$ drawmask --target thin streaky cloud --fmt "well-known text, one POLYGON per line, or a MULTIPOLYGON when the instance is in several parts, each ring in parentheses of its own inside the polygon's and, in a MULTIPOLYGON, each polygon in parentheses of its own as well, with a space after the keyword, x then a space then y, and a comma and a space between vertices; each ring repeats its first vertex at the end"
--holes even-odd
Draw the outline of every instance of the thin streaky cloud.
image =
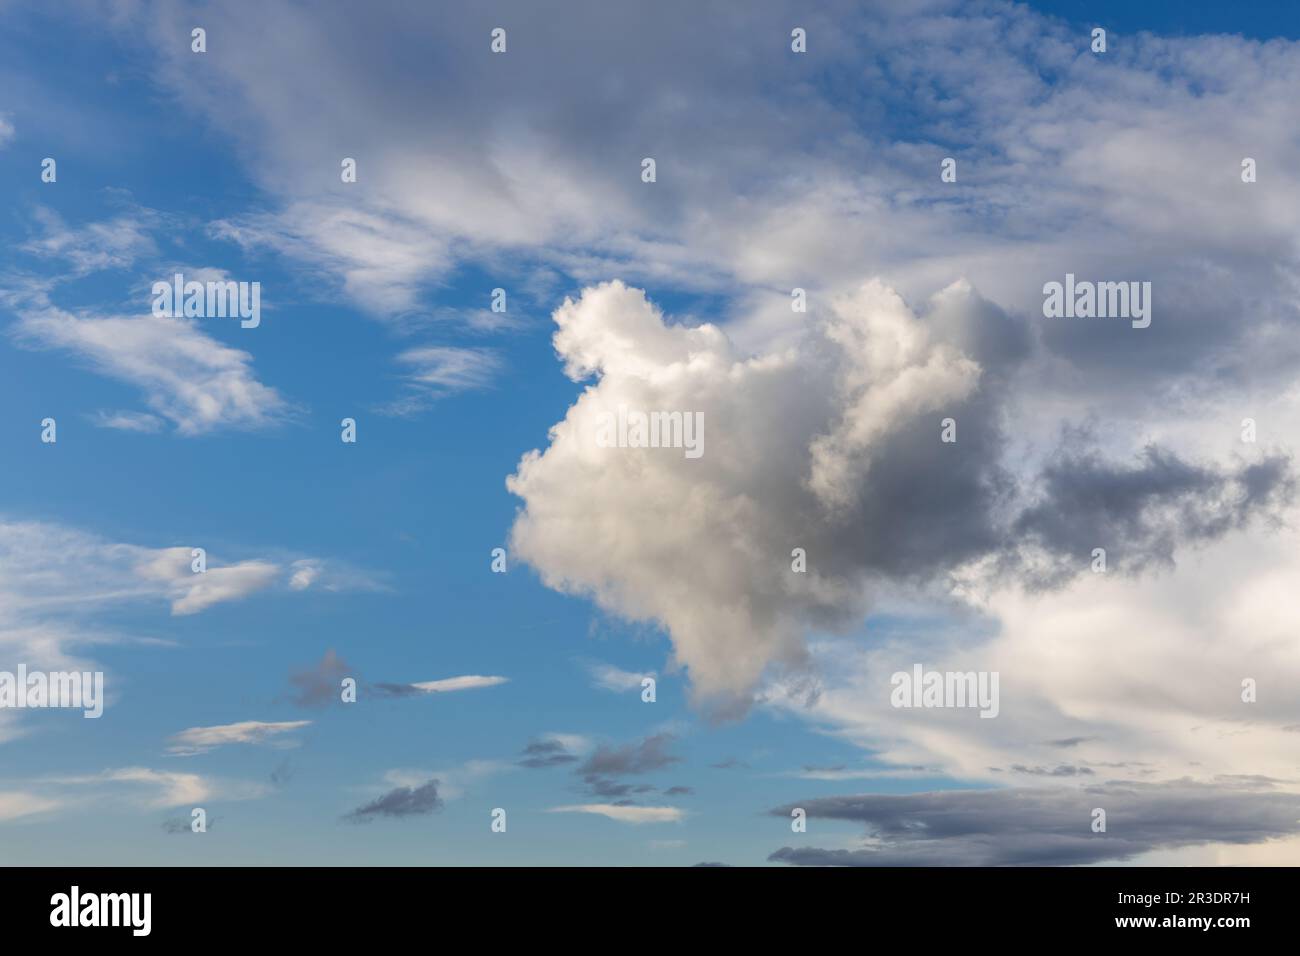
POLYGON ((276 722, 247 721, 225 725, 189 728, 172 736, 167 751, 176 756, 190 756, 205 753, 218 747, 233 744, 269 744, 273 746, 292 745, 293 741, 286 741, 283 736, 312 724, 307 719, 298 721, 276 722))
POLYGON ((603 816, 615 821, 636 825, 660 823, 680 822, 685 816, 685 812, 679 808, 667 806, 642 806, 611 804, 581 804, 579 805, 568 805, 549 808, 547 812, 554 813, 576 813, 603 816))
POLYGON ((500 676, 464 675, 454 677, 422 682, 416 682, 409 685, 419 691, 426 693, 446 693, 497 686, 508 682, 509 678, 500 676))

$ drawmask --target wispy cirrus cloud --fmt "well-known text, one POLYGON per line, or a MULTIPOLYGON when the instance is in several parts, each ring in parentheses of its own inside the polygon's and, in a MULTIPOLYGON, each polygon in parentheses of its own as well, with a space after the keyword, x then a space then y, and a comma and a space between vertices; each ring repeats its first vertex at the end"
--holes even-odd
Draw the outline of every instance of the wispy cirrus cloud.
MULTIPOLYGON (((64 350, 80 358, 101 373, 139 388, 154 415, 170 421, 180 435, 195 436, 226 428, 257 429, 282 424, 294 411, 277 390, 260 382, 253 372, 251 353, 224 344, 200 329, 194 320, 151 315, 80 315, 51 305, 20 309, 20 319, 10 331, 16 342, 28 348, 64 350)), ((108 421, 124 422, 120 415, 108 421)))
POLYGON ((215 748, 232 744, 268 744, 272 746, 295 746, 295 741, 284 736, 310 725, 310 720, 280 722, 245 721, 226 725, 190 728, 169 737, 168 753, 179 756, 191 756, 205 753, 215 748))
POLYGON ((285 569, 273 560, 257 559, 222 566, 213 558, 207 572, 197 574, 192 568, 192 549, 188 547, 156 548, 113 542, 81 530, 50 522, 0 519, 0 625, 78 617, 115 603, 168 601, 174 614, 193 614, 225 601, 236 600, 268 587, 285 569))
POLYGON ((54 211, 46 207, 37 207, 32 216, 41 233, 20 246, 22 251, 39 258, 63 260, 77 276, 112 269, 123 269, 134 265, 138 260, 157 256, 159 251, 151 233, 161 225, 163 217, 154 210, 132 204, 128 210, 108 220, 90 222, 77 226, 70 226, 54 211))
POLYGON ((216 604, 240 599, 269 587, 284 571, 277 563, 263 560, 251 560, 225 566, 211 566, 201 573, 195 573, 192 567, 192 549, 181 547, 152 552, 137 565, 137 573, 144 579, 165 585, 172 595, 171 611, 178 616, 194 614, 216 604))
MULTIPOLYGON (((102 667, 81 656, 97 645, 149 642, 101 623, 108 610, 166 608, 175 616, 197 615, 217 606, 276 589, 291 590, 291 563, 278 558, 255 558, 224 565, 212 554, 206 572, 195 573, 191 547, 154 548, 109 540, 88 532, 49 521, 23 521, 0 516, 0 650, 12 661, 22 661, 30 667, 64 670, 96 670, 102 667)), ((0 713, 0 740, 16 731, 17 713, 0 713)))
POLYGON ((56 798, 34 794, 29 792, 4 790, 0 792, 0 824, 31 817, 39 817, 57 810, 62 806, 62 802, 56 798))
POLYGON ((654 671, 644 673, 628 671, 607 663, 596 661, 588 661, 584 664, 595 687, 612 692, 621 692, 633 690, 641 691, 643 679, 657 677, 654 671))
POLYGON ((497 686, 508 682, 509 678, 499 676, 464 675, 431 681, 407 683, 381 682, 370 685, 370 691, 379 697, 397 699, 458 692, 497 686))
POLYGON ((441 397, 467 391, 479 390, 491 387, 499 377, 503 364, 499 355, 489 349, 445 346, 424 346, 405 350, 397 355, 396 360, 405 370, 402 377, 406 386, 405 394, 380 407, 381 412, 398 416, 413 415, 425 410, 441 397))
MULTIPOLYGON (((164 269, 154 234, 168 223, 168 216, 130 202, 127 209, 113 218, 70 226, 52 211, 39 206, 34 215, 41 233, 19 247, 37 262, 48 260, 64 263, 69 271, 49 276, 29 268, 11 271, 0 282, 0 302, 18 317, 7 332, 15 343, 28 349, 66 352, 102 375, 139 388, 150 411, 97 412, 97 423, 104 427, 153 432, 161 419, 172 423, 179 435, 194 436, 222 429, 262 429, 292 420, 298 410, 275 389, 258 380, 250 352, 222 343, 194 319, 155 315, 148 307, 152 300, 141 299, 139 311, 60 306, 54 293, 69 280, 100 271, 130 269, 142 261, 152 262, 170 278, 172 268, 164 269)), ((191 279, 223 277, 223 270, 201 267, 189 269, 191 279)))
POLYGON ((47 777, 35 782, 73 792, 75 800, 102 799, 118 801, 148 809, 156 809, 198 805, 207 800, 245 800, 261 798, 271 791, 265 784, 221 778, 190 772, 163 771, 139 766, 110 769, 94 774, 71 775, 47 777))
POLYGON ((98 427, 145 434, 156 433, 164 427, 164 420, 158 416, 148 413, 121 410, 117 411, 99 410, 90 418, 98 427))
POLYGON ((396 321, 417 320, 422 312, 419 293, 452 264, 448 241, 429 232, 395 207, 382 205, 368 208, 329 200, 292 203, 277 214, 259 213, 214 221, 209 228, 214 237, 234 242, 248 251, 262 253, 270 249, 285 254, 309 269, 326 288, 337 289, 375 316, 396 321))

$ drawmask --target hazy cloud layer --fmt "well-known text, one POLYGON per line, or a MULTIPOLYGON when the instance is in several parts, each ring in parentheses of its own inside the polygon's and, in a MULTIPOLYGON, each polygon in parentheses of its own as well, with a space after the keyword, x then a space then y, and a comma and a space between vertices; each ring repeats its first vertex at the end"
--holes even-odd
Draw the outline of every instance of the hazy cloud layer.
MULTIPOLYGON (((878 275, 918 302, 962 276, 1010 312, 1038 313, 1042 283, 1065 276, 1151 280, 1159 306, 1150 335, 1132 335, 1115 324, 1057 322, 1043 329, 1042 345, 1066 373, 1045 379, 1055 391, 1078 395, 1104 381, 1115 404, 1151 388, 1175 398, 1169 378, 1196 375, 1225 384, 1283 376, 1300 354, 1293 340, 1300 186, 1287 174, 1300 51, 1294 42, 1110 33, 1108 52, 1096 57, 1080 28, 1014 3, 829 3, 814 11, 794 2, 710 8, 675 0, 650 12, 579 2, 555 10, 508 2, 491 15, 473 8, 429 9, 396 2, 319 12, 311 21, 272 6, 202 11, 212 36, 241 36, 198 68, 181 36, 198 9, 182 3, 117 15, 110 26, 151 53, 152 78, 232 141, 273 207, 221 220, 213 233, 256 249, 273 249, 317 271, 323 285, 375 314, 402 321, 428 311, 421 294, 464 262, 491 263, 508 254, 515 268, 594 281, 622 276, 638 283, 733 291, 745 302, 770 305, 798 284, 824 299, 878 275), (486 36, 498 19, 509 24, 509 53, 485 56, 486 36), (356 157, 359 178, 340 196, 337 156, 356 157), (792 23, 808 30, 808 54, 788 51, 792 23), (658 161, 658 182, 641 183, 639 161, 651 152, 658 161), (1259 162, 1259 182, 1243 185, 1239 165, 1246 154, 1259 162), (939 181, 942 158, 958 160, 957 183, 939 181), (440 49, 436 63, 423 56, 431 37, 440 49), (674 70, 661 69, 664 50, 673 50, 674 70), (419 122, 432 108, 444 122, 419 122)), ((744 322, 746 341, 792 331, 761 308, 744 322)))

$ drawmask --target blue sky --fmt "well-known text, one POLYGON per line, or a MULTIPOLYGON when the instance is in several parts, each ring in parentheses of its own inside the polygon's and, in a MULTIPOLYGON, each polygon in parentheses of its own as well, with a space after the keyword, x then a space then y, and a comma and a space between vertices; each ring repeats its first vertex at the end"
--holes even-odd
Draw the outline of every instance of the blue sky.
POLYGON ((1176 36, 1194 36, 1204 34, 1230 34, 1260 40, 1280 38, 1296 39, 1300 26, 1294 5, 1276 0, 1257 0, 1238 6, 1178 3, 1173 0, 1152 0, 1139 4, 1085 0, 1042 0, 1028 5, 1035 9, 1081 25, 1104 25, 1118 32, 1133 33, 1144 31, 1176 36))
MULTIPOLYGON (((1201 740, 1227 738, 1238 675, 1215 654, 1246 655, 1243 666, 1298 673, 1267 639, 1206 651, 1232 681, 1199 711, 1210 673, 1170 689, 1185 594, 1236 554, 1286 552, 1267 525, 1284 514, 1294 355, 1268 338, 1294 321, 1294 177, 1266 166, 1258 207, 1237 205, 1236 156, 1294 157, 1276 94, 1300 66, 1296 20, 1282 5, 925 4, 909 14, 830 3, 807 18, 811 52, 788 54, 789 27, 805 21, 779 5, 760 14, 704 16, 677 55, 616 13, 579 5, 552 24, 518 5, 458 12, 442 20, 388 6, 311 18, 286 6, 0 8, 0 669, 77 661, 107 674, 109 705, 98 722, 74 712, 29 712, 0 724, 0 862, 25 864, 762 864, 781 846, 864 852, 876 811, 843 810, 834 801, 1045 786, 1043 827, 1101 800, 1066 782, 1154 788, 1120 813, 1151 829, 1116 852, 1027 857, 1048 862, 1229 861, 1219 847, 1271 846, 1294 862, 1293 831, 1262 826, 1188 841, 1153 832, 1168 808, 1200 813, 1197 786, 1246 817, 1286 816, 1293 788, 1223 782, 1258 775, 1280 779, 1297 716, 1277 692, 1245 726, 1264 727, 1247 760, 1201 740), (581 421, 584 394, 706 406, 719 469, 695 503, 677 463, 647 460, 638 480, 591 468, 557 423, 581 421), (1141 339, 1107 329, 1041 328, 1036 297, 1044 279, 1069 271, 1155 280, 1174 318, 1141 339), (890 713, 879 675, 917 663, 1004 670, 1004 717, 992 737, 973 712, 932 726, 890 713), (202 317, 184 339, 118 334, 148 322, 151 285, 199 269, 262 284, 262 324, 202 317), (1077 643, 1043 652, 1022 674, 1023 644, 1038 625, 1060 636, 1151 611, 1131 686, 1068 674, 1077 643), (1064 584, 1062 557, 1091 548, 1043 516, 1102 501, 1078 522, 1106 539, 1138 590, 1098 595, 1064 584), (177 612, 187 580, 140 577, 161 549, 205 547, 212 567, 243 569, 231 592, 194 613, 177 612), (982 463, 911 481, 889 464, 933 467, 911 417, 956 409, 982 463), (672 808, 671 823, 556 809, 609 804, 580 769, 622 752, 658 757, 609 775, 632 807, 672 808), (897 391, 851 391, 888 339, 930 371, 925 387, 893 405, 897 391), (333 653, 363 685, 357 704, 306 707, 291 680, 333 653), (801 510, 816 434, 831 434, 825 487, 870 501, 848 517, 812 520, 801 510), (172 737, 247 721, 311 723, 262 742, 169 754, 172 737), (1189 149, 1224 109, 1240 125, 1221 134, 1232 165, 1224 192, 1202 191, 1189 149), (749 575, 737 557, 788 565, 788 547, 835 558, 815 589, 749 575), (343 817, 384 795, 436 779, 442 805, 360 823, 343 817), (500 675, 502 684, 383 700, 372 686, 500 675), (657 701, 600 686, 600 667, 656 675, 657 701), (521 766, 526 746, 558 734, 570 759, 546 770, 521 766), (1267 448, 1233 445, 1242 408, 1271 423, 1267 448), (1211 377, 1230 396, 1219 409, 1188 405, 1189 384, 1211 377), (642 314, 634 293, 583 296, 600 283, 623 279, 668 316, 642 314), (862 345, 843 357, 807 344, 826 326, 862 345), (938 193, 940 158, 958 156, 961 192, 938 193), (1087 53, 1087 28, 1111 29, 1112 62, 1087 53), (785 806, 816 805, 809 835, 791 833, 785 806), (205 835, 168 831, 202 805, 213 822, 205 835), (993 560, 1002 576, 977 598, 969 576, 993 560), (512 33, 498 69, 486 32, 503 23, 512 33), (552 317, 567 295, 576 301, 567 345, 552 317), (785 307, 792 285, 811 291, 807 321, 785 307), (532 449, 546 452, 537 473, 506 487, 532 449), (358 156, 357 184, 338 183, 339 158, 358 156), (637 180, 642 155, 657 155, 661 181, 637 180), (189 51, 189 27, 207 24, 208 53, 189 51), (510 548, 507 574, 491 573, 491 549, 510 548), (1088 446, 1057 444, 1070 429, 1092 430, 1088 446), (507 290, 504 316, 486 312, 493 288, 507 290), (41 444, 39 422, 58 420, 58 443, 41 444), (357 419, 358 442, 340 442, 340 419, 357 419), (1066 488, 1072 476, 1096 476, 1100 491, 1066 488), (509 831, 488 829, 493 807, 506 808, 509 831), (1137 507, 1109 489, 1149 488, 1137 507), (712 322, 729 344, 685 331, 712 322), (44 157, 57 158, 57 183, 40 180, 44 157), (849 314, 897 315, 859 328, 849 314)), ((1235 593, 1268 602, 1271 568, 1242 565, 1235 593)))

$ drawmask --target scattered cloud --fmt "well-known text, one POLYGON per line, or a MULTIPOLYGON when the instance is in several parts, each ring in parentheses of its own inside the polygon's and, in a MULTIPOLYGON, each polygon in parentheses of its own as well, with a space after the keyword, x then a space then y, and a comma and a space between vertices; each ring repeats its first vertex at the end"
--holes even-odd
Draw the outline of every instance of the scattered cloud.
POLYGON ((681 758, 671 754, 668 749, 676 738, 672 734, 661 733, 619 746, 600 745, 580 768, 580 774, 591 776, 615 776, 629 774, 643 774, 664 768, 680 762, 681 758))
POLYGON ((222 566, 211 556, 206 574, 193 573, 190 547, 155 548, 111 541, 78 529, 51 522, 14 520, 0 516, 0 646, 29 664, 59 669, 77 669, 88 662, 72 656, 73 647, 142 640, 104 629, 97 623, 109 608, 141 606, 166 602, 176 616, 196 614, 223 602, 237 600, 270 587, 282 570, 277 562, 259 558, 222 566))
POLYGON ((269 587, 280 577, 281 569, 277 564, 262 560, 250 560, 226 566, 208 566, 206 571, 197 574, 193 569, 192 548, 178 547, 153 552, 137 566, 137 573, 144 579, 167 585, 173 596, 171 608, 173 614, 179 616, 194 614, 220 603, 238 600, 269 587))
POLYGON ((519 761, 519 765, 532 769, 547 768, 575 763, 580 760, 579 756, 569 750, 564 743, 556 739, 535 739, 527 744, 522 753, 522 757, 519 761))
POLYGON ((640 673, 627 671, 606 663, 592 661, 585 664, 595 687, 613 692, 622 692, 630 690, 640 691, 644 678, 656 678, 655 672, 640 673))
POLYGON ((431 814, 443 808, 443 801, 439 794, 439 781, 435 779, 416 787, 400 786, 350 812, 343 818, 350 822, 367 822, 378 817, 401 818, 431 814))
POLYGON ((325 707, 341 701, 342 688, 341 683, 345 677, 356 677, 356 671, 333 650, 329 649, 318 663, 291 674, 289 681, 297 689, 292 701, 300 707, 314 708, 325 707))

